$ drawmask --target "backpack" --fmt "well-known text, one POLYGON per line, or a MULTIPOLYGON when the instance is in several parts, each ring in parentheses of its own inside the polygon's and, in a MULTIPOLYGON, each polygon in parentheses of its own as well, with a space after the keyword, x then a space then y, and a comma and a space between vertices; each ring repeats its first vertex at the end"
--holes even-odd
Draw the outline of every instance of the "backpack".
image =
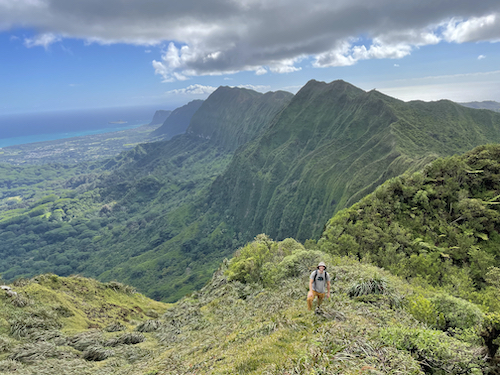
MULTIPOLYGON (((318 276, 318 269, 316 269, 315 272, 313 282, 315 285, 317 274, 318 276)), ((331 280, 330 276, 327 272, 326 270, 324 271, 325 275, 325 282, 328 278, 329 279, 331 280)))

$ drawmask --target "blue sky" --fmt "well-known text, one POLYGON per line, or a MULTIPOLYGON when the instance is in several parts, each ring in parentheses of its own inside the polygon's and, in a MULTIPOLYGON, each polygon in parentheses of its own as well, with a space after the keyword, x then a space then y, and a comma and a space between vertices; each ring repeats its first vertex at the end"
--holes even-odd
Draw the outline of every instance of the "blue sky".
POLYGON ((430 100, 449 99, 460 102, 467 101, 500 100, 500 2, 487 0, 473 3, 469 0, 424 1, 420 0, 374 0, 369 3, 363 0, 185 0, 181 3, 176 1, 136 0, 0 0, 0 69, 1 75, 0 114, 117 106, 158 105, 158 109, 173 109, 194 99, 205 98, 219 85, 248 87, 262 92, 281 89, 295 92, 310 79, 329 82, 340 78, 366 90, 375 89, 403 100, 430 100))

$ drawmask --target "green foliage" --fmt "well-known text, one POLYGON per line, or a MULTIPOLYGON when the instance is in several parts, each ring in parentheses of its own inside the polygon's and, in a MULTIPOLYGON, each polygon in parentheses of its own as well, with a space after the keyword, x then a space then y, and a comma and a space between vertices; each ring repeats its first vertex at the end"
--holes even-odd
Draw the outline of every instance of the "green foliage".
POLYGON ((308 275, 320 261, 325 261, 332 267, 334 264, 331 258, 318 251, 314 251, 306 250, 302 244, 290 238, 284 240, 279 242, 274 242, 267 236, 262 234, 257 236, 253 242, 249 243, 235 253, 234 257, 230 261, 226 274, 229 281, 238 281, 244 283, 259 283, 267 287, 271 287, 280 283, 282 279, 293 277, 308 275))
POLYGON ((237 251, 234 257, 230 261, 227 273, 228 280, 233 280, 248 283, 262 282, 262 267, 278 250, 276 245, 270 238, 262 234, 257 236, 255 241, 248 244, 237 251))
MULTIPOLYGON (((371 290, 385 294, 368 294, 360 297, 385 297, 405 294, 418 295, 411 285, 381 269, 348 257, 332 258, 317 250, 307 250, 299 243, 290 239, 276 242, 264 235, 258 235, 254 242, 241 248, 238 261, 251 258, 251 248, 265 254, 259 268, 249 269, 259 282, 244 282, 228 279, 231 262, 224 261, 202 289, 169 306, 149 300, 137 293, 126 293, 122 286, 111 283, 104 284, 78 276, 62 277, 52 274, 42 275, 33 280, 23 280, 15 287, 20 294, 29 294, 31 303, 25 307, 15 307, 7 299, 0 299, 0 319, 8 321, 14 316, 29 311, 43 317, 47 322, 55 321, 60 324, 17 339, 0 332, 0 343, 3 347, 0 371, 14 371, 21 374, 48 374, 52 373, 106 375, 125 373, 132 375, 171 373, 182 375, 197 373, 230 374, 237 373, 260 374, 304 374, 312 371, 326 375, 370 373, 439 374, 452 373, 487 373, 490 365, 480 353, 481 336, 487 343, 494 342, 498 318, 490 313, 485 320, 483 331, 450 331, 453 336, 418 326, 410 313, 379 300, 361 304, 347 294, 354 280, 373 281, 385 287, 371 290), (319 260, 324 260, 333 279, 331 299, 325 300, 320 311, 316 313, 307 310, 305 298, 307 291, 306 281, 319 260), (267 272, 273 268, 281 275, 266 287, 267 272)), ((454 313, 457 308, 469 312, 474 310, 463 301, 450 301, 442 296, 444 308, 458 322, 469 323, 454 313)), ((431 294, 431 290, 419 288, 427 294, 431 294)))
POLYGON ((419 321, 425 324, 430 327, 435 327, 438 322, 440 323, 440 316, 436 310, 435 305, 431 301, 420 294, 416 295, 408 296, 406 300, 406 309, 419 321))
POLYGON ((365 261, 381 266, 395 274, 410 278, 423 280, 455 296, 470 299, 495 312, 500 307, 495 298, 495 272, 489 273, 492 267, 498 268, 500 259, 499 247, 500 213, 498 203, 500 164, 500 146, 488 145, 479 147, 462 156, 439 159, 425 167, 423 171, 411 175, 407 174, 388 181, 358 203, 334 216, 328 223, 318 245, 321 250, 334 254, 356 256, 365 261))
POLYGON ((389 292, 387 280, 377 275, 372 276, 374 277, 368 279, 357 282, 351 285, 347 294, 351 297, 356 297, 363 296, 371 294, 388 294, 389 292))
POLYGON ((475 353, 468 345, 453 338, 440 331, 425 330, 420 328, 392 327, 388 328, 384 328, 380 330, 380 338, 385 344, 394 346, 398 349, 410 352, 422 365, 425 372, 432 374, 460 374, 464 373, 481 374, 481 357, 479 353, 475 353))
POLYGON ((428 299, 429 300, 439 315, 439 321, 436 322, 437 328, 444 330, 451 328, 465 329, 474 328, 482 326, 484 315, 482 311, 474 304, 459 298, 444 294, 438 294, 428 299))

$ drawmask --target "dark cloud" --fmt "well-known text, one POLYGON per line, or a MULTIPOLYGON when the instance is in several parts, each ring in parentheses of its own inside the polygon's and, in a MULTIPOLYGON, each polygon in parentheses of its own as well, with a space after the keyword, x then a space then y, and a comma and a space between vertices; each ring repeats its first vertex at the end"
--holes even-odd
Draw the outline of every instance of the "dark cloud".
POLYGON ((142 45, 171 44, 162 57, 153 63, 156 72, 166 80, 184 79, 193 75, 218 74, 243 70, 254 70, 259 74, 269 71, 286 72, 296 70, 297 62, 304 58, 311 58, 314 66, 350 65, 362 59, 379 58, 400 58, 409 54, 414 48, 443 41, 458 43, 473 41, 500 41, 500 2, 496 0, 449 0, 433 1, 411 0, 310 0, 185 0, 181 1, 135 0, 16 0, 0 0, 0 28, 5 30, 17 27, 31 27, 41 34, 24 44, 31 46, 46 45, 66 37, 80 38, 97 43, 129 43, 142 45), (363 36, 362 45, 356 39, 363 36))

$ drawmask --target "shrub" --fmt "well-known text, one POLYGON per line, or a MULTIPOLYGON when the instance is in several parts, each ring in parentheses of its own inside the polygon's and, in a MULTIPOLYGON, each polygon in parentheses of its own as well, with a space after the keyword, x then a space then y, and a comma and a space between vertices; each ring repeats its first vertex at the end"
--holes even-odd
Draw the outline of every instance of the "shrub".
POLYGON ((139 324, 135 329, 139 332, 152 332, 158 330, 161 326, 161 321, 159 320, 148 320, 139 324))
POLYGON ((438 320, 439 314, 438 314, 434 305, 430 300, 421 295, 413 295, 406 298, 406 308, 414 318, 423 323, 431 327, 436 327, 438 320))
POLYGON ((12 299, 11 303, 16 307, 24 307, 28 305, 30 301, 25 297, 19 294, 14 298, 12 299))
POLYGON ((9 321, 11 334, 17 338, 29 336, 31 333, 43 330, 58 329, 62 325, 58 322, 57 317, 53 310, 45 308, 32 308, 28 310, 23 310, 12 317, 9 321))
POLYGON ((9 338, 4 336, 0 336, 0 352, 5 352, 9 350, 12 345, 12 339, 9 338))
POLYGON ((296 249, 291 255, 287 256, 279 263, 278 268, 278 273, 284 276, 289 277, 294 277, 307 274, 307 275, 311 272, 311 268, 314 268, 319 262, 323 260, 330 266, 332 262, 327 260, 322 252, 318 251, 313 251, 302 249, 296 249))
POLYGON ((352 284, 348 291, 348 295, 351 297, 357 297, 365 295, 374 294, 389 294, 388 284, 386 279, 377 275, 372 276, 374 277, 364 280, 352 284))
POLYGON ((440 331, 416 328, 391 327, 380 329, 379 334, 381 339, 387 345, 395 346, 397 349, 410 352, 420 363, 424 372, 432 374, 453 374, 474 373, 481 374, 480 365, 484 364, 478 349, 453 338, 440 331))
POLYGON ((145 341, 145 336, 140 333, 135 332, 131 333, 127 333, 121 336, 116 337, 109 340, 103 345, 106 346, 110 346, 112 347, 120 345, 132 345, 140 343, 144 341, 145 341))
POLYGON ((467 329, 481 326, 484 318, 484 315, 477 305, 459 298, 444 294, 439 294, 429 299, 431 303, 435 306, 436 312, 442 317, 435 323, 439 329, 446 330, 450 328, 467 329))
POLYGON ((126 327, 120 323, 119 322, 115 322, 110 324, 104 329, 108 332, 113 332, 122 331, 126 329, 126 327))
POLYGON ((76 350, 83 351, 90 347, 95 347, 100 346, 103 342, 102 334, 98 331, 88 331, 79 334, 69 338, 68 339, 66 344, 70 346, 76 349, 76 350))
POLYGON ((36 361, 40 361, 49 358, 65 358, 72 357, 72 354, 68 352, 63 352, 57 349, 57 347, 53 344, 45 342, 40 342, 33 344, 26 344, 18 346, 14 348, 12 353, 8 358, 23 363, 32 363, 36 361))
POLYGON ((83 352, 82 357, 84 359, 88 361, 101 361, 106 359, 109 357, 114 355, 114 352, 111 350, 107 350, 100 346, 90 346, 83 352))
POLYGON ((111 282, 103 283, 103 287, 113 290, 113 291, 131 295, 137 292, 135 288, 131 286, 123 284, 119 282, 113 281, 109 281, 111 282))
POLYGON ((249 243, 237 251, 235 255, 230 261, 226 274, 229 281, 239 281, 243 283, 260 282, 262 281, 261 273, 263 264, 271 257, 271 249, 276 250, 277 247, 275 243, 266 236, 259 235, 254 242, 249 243))

